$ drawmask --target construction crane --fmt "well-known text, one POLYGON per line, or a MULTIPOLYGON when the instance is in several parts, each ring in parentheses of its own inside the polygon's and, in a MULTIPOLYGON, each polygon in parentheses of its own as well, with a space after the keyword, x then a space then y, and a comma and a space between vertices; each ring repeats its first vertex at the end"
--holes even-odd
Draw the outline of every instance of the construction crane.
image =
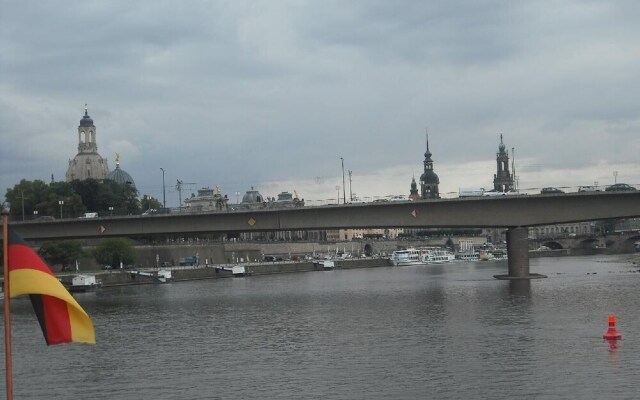
POLYGON ((192 190, 196 187, 196 183, 184 182, 181 180, 177 179, 176 183, 175 188, 179 195, 179 207, 182 208, 182 191, 185 190, 192 190))

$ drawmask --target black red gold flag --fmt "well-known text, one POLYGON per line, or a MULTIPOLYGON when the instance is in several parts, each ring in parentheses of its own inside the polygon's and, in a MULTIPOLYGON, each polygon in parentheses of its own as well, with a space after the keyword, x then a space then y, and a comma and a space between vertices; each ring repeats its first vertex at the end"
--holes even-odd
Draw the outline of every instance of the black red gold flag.
POLYGON ((31 247, 9 227, 8 257, 9 261, 9 290, 11 298, 25 294, 29 295, 36 315, 43 332, 47 344, 52 345, 71 342, 95 343, 95 330, 91 320, 87 314, 52 272, 47 265, 31 247))

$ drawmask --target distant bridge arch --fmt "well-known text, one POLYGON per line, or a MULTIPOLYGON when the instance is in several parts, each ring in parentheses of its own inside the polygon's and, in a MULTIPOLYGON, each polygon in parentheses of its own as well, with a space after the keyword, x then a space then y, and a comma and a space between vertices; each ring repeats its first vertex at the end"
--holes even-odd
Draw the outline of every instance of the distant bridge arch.
POLYGON ((560 250, 564 248, 561 243, 560 243, 556 241, 548 241, 543 243, 543 246, 545 246, 552 250, 560 250))
POLYGON ((620 245, 622 251, 627 252, 634 252, 635 250, 634 243, 640 241, 640 235, 635 235, 630 237, 623 241, 620 245))
POLYGON ((576 246, 582 249, 592 249, 597 247, 599 243, 599 240, 595 238, 589 238, 579 242, 579 246, 576 246))

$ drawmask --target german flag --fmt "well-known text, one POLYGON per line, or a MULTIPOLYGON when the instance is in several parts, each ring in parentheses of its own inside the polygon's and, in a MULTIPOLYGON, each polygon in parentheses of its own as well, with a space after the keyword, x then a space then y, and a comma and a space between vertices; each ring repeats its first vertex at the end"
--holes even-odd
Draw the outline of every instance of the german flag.
POLYGON ((25 294, 29 295, 36 315, 43 332, 47 345, 52 345, 73 342, 95 343, 95 331, 91 319, 32 248, 9 227, 8 257, 9 279, 9 290, 11 298, 25 294))

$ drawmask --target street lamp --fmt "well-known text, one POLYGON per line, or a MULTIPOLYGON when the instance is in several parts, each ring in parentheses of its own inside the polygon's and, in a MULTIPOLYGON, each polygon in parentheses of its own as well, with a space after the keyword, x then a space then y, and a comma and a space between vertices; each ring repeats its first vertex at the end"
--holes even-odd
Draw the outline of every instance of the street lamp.
POLYGON ((113 206, 109 206, 108 208, 110 212, 110 216, 114 215, 113 214, 114 207, 113 206))
POLYGON ((63 200, 59 200, 58 204, 60 205, 60 219, 64 218, 63 217, 63 208, 64 202, 63 200))
POLYGON ((353 201, 352 186, 352 171, 350 170, 348 171, 350 186, 349 184, 350 190, 350 199, 351 203, 353 201))
POLYGON ((35 219, 37 218, 38 212, 37 210, 34 210, 33 213, 34 216, 32 217, 35 219))
MULTIPOLYGON (((342 174, 343 186, 342 184, 343 190, 343 204, 346 204, 346 193, 345 180, 344 165, 344 161, 343 157, 340 157, 342 166, 342 174)), ((339 197, 339 192, 338 195, 339 197)))
POLYGON ((160 169, 162 172, 163 191, 163 208, 166 208, 166 200, 165 183, 165 172, 164 168, 161 167, 160 169))
POLYGON ((614 184, 618 183, 617 182, 618 171, 613 171, 614 180, 614 184))

